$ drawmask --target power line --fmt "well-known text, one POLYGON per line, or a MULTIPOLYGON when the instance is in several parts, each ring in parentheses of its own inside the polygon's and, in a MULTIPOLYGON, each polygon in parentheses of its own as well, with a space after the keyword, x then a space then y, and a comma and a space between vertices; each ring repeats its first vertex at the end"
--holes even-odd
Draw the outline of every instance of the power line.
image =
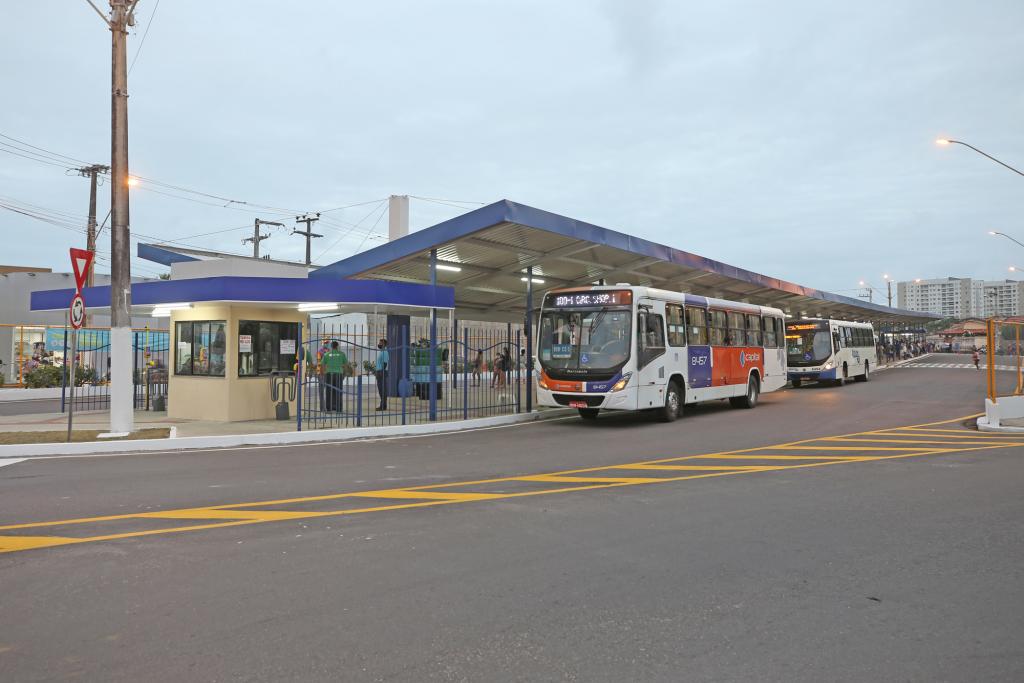
POLYGON ((372 200, 328 209, 321 211, 321 213, 326 213, 344 209, 352 208, 365 205, 375 204, 381 201, 384 201, 388 198, 382 198, 380 199, 372 200))
POLYGON ((160 3, 160 0, 156 0, 153 11, 152 11, 141 39, 131 63, 128 69, 129 76, 140 54, 160 3))
POLYGON ((40 152, 43 152, 53 157, 59 157, 70 160, 76 164, 88 164, 88 162, 43 148, 31 144, 24 141, 2 133, 0 133, 0 137, 4 138, 23 146, 31 148, 40 152))
POLYGON ((384 209, 383 209, 373 225, 354 252, 355 253, 359 253, 363 246, 378 224, 383 217, 388 211, 388 205, 385 205, 384 209))
POLYGON ((318 262, 347 236, 351 234, 351 233, 380 209, 380 205, 384 204, 386 207, 387 199, 380 199, 372 209, 350 229, 341 235, 329 246, 318 255, 316 259, 318 262))

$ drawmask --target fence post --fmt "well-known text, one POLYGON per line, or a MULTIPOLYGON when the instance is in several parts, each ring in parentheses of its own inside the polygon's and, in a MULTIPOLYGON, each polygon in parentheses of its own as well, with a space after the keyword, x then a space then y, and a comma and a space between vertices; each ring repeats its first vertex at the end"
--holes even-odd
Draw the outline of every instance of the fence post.
POLYGON ((357 366, 357 389, 357 408, 356 412, 357 422, 357 427, 361 427, 362 411, 362 372, 358 365, 357 366))
POLYGON ((469 332, 468 328, 464 328, 463 333, 463 340, 464 344, 463 351, 463 420, 468 419, 468 386, 469 382, 468 377, 469 349, 469 332))
POLYGON ((302 431, 302 422, 303 396, 302 392, 303 370, 303 363, 306 357, 306 351, 303 346, 302 323, 298 324, 296 355, 296 417, 297 431, 302 431))
POLYGON ((63 359, 61 395, 61 412, 65 413, 65 398, 68 375, 68 333, 66 325, 64 329, 63 352, 63 359))
POLYGON ((517 413, 521 412, 520 380, 521 376, 521 371, 519 359, 523 357, 521 353, 520 339, 521 333, 517 329, 516 334, 516 343, 515 374, 516 392, 515 397, 516 411, 517 413))
POLYGON ((399 360, 400 358, 398 387, 401 401, 401 425, 406 425, 407 414, 406 411, 406 396, 409 383, 408 360, 408 352, 410 341, 408 331, 408 326, 402 325, 401 331, 399 360))
MULTIPOLYGON (((430 311, 429 371, 429 421, 436 421, 437 417, 437 339, 437 309, 432 307, 430 311)), ((437 249, 432 249, 430 253, 430 281, 431 287, 436 289, 437 283, 436 269, 437 263, 437 249)), ((434 297, 433 288, 430 296, 434 297)))

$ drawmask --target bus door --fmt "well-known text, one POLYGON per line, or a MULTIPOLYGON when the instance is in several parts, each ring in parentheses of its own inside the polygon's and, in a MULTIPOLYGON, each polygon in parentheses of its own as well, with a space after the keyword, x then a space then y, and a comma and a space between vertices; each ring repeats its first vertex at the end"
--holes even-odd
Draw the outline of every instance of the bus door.
POLYGON ((666 347, 664 317, 664 303, 648 300, 641 301, 638 306, 636 333, 637 345, 636 362, 638 378, 638 409, 659 407, 665 404, 664 392, 667 382, 665 367, 666 357, 666 347))
POLYGON ((685 310, 687 327, 688 356, 687 375, 688 384, 690 388, 706 388, 712 386, 712 353, 708 338, 707 319, 707 309, 689 306, 685 310))

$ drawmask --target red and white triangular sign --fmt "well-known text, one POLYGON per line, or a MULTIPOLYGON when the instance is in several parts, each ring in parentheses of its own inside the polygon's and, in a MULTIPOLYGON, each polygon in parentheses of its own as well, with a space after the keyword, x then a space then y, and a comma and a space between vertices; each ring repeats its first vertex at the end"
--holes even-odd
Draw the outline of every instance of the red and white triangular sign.
POLYGON ((71 261, 75 279, 77 291, 81 291, 86 281, 93 258, 95 252, 74 248, 70 248, 70 253, 71 261))

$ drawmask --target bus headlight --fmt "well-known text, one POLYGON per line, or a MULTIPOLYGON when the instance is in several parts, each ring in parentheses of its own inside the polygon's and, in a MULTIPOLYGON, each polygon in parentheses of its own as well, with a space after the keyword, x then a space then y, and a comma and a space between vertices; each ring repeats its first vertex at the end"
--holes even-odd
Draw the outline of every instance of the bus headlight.
POLYGON ((825 363, 822 367, 826 370, 831 369, 833 366, 833 362, 834 361, 830 360, 829 361, 825 363))
POLYGON ((537 382, 539 388, 546 390, 549 388, 547 384, 543 375, 539 375, 537 382))
POLYGON ((626 388, 631 378, 632 373, 627 373, 612 386, 610 391, 615 392, 620 391, 626 388))

